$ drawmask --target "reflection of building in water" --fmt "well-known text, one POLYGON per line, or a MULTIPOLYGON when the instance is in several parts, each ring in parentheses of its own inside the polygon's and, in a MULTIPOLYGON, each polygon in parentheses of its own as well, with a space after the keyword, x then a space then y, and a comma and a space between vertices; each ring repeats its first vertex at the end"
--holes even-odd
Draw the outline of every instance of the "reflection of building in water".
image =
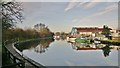
POLYGON ((111 49, 118 50, 120 49, 120 46, 110 46, 111 49))
POLYGON ((40 53, 44 53, 46 51, 50 44, 53 40, 41 40, 38 46, 35 47, 35 52, 40 53))
POLYGON ((76 42, 73 43, 72 41, 71 45, 74 50, 102 50, 105 57, 109 56, 109 55, 111 51, 111 49, 114 50, 112 49, 117 50, 119 50, 120 48, 120 46, 117 46, 113 45, 115 46, 110 45, 100 44, 95 45, 97 44, 91 44, 87 45, 89 44, 79 43, 74 43, 76 42))
MULTIPOLYGON (((106 46, 108 45, 106 44, 99 44, 91 43, 93 44, 80 43, 74 42, 70 42, 73 49, 80 50, 95 50, 103 48, 106 46)), ((113 51, 113 48, 115 50, 119 50, 120 48, 120 46, 110 45, 110 47, 113 51)))
POLYGON ((99 46, 95 44, 91 44, 81 43, 72 42, 71 44, 73 49, 78 50, 97 50, 102 48, 104 46, 99 46))

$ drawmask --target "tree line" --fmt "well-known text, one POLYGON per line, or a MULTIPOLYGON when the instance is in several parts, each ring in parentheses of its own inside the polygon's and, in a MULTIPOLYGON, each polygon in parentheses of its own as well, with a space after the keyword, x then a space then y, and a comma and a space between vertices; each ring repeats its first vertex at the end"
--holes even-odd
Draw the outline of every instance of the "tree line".
POLYGON ((48 28, 44 28, 40 30, 37 29, 37 31, 34 27, 33 29, 31 28, 26 29, 18 28, 10 28, 12 29, 7 29, 2 37, 3 37, 3 40, 7 40, 16 39, 22 40, 29 39, 33 39, 47 37, 51 37, 55 34, 51 32, 48 28), (41 31, 42 31, 42 32, 41 33, 41 31))

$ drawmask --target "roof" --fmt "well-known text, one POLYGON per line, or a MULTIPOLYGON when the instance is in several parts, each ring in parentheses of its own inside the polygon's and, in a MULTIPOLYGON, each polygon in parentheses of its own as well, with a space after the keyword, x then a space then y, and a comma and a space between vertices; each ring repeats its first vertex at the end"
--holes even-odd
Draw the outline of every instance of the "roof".
POLYGON ((77 48, 77 50, 101 50, 101 48, 77 48))
MULTIPOLYGON (((76 27, 75 30, 76 28, 78 32, 98 32, 103 31, 103 28, 93 27, 76 27)), ((112 30, 110 27, 109 30, 112 30)))

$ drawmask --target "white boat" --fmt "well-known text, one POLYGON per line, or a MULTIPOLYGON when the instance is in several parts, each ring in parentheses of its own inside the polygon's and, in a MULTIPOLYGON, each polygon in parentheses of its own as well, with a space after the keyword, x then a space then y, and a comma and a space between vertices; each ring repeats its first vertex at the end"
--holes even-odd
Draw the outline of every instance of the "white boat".
POLYGON ((102 42, 99 41, 95 41, 94 39, 94 43, 98 44, 102 42))
POLYGON ((77 38, 73 37, 67 37, 67 41, 71 42, 75 42, 75 39, 77 38))

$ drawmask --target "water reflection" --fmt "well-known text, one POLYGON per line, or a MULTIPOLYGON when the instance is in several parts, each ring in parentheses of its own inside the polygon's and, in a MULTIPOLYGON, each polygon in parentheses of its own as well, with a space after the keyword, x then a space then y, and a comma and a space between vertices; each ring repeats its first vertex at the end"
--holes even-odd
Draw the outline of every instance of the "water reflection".
POLYGON ((54 39, 42 39, 42 41, 41 39, 39 43, 34 49, 34 51, 38 53, 44 53, 47 49, 49 47, 50 43, 54 41, 54 39))
MULTIPOLYGON (((50 43, 56 41, 54 40, 58 41, 61 40, 65 41, 66 40, 64 39, 60 39, 56 38, 58 39, 53 40, 55 39, 45 39, 37 40, 29 42, 20 43, 20 44, 15 47, 22 52, 23 50, 28 49, 26 50, 31 49, 35 49, 33 50, 37 53, 45 53, 45 51, 47 51, 50 45, 50 43)), ((120 46, 117 46, 113 45, 115 46, 108 44, 104 45, 106 44, 96 44, 94 43, 90 44, 82 43, 72 42, 68 42, 66 41, 67 43, 71 43, 70 44, 72 48, 72 49, 77 50, 102 50, 105 57, 109 56, 109 55, 111 51, 111 49, 119 50, 120 48, 120 46)))
POLYGON ((20 46, 18 46, 19 51, 21 48, 21 51, 24 55, 41 64, 47 66, 88 66, 86 65, 90 66, 90 65, 94 66, 94 65, 98 66, 102 65, 101 66, 109 65, 109 66, 113 65, 117 65, 118 55, 117 57, 118 52, 116 51, 118 48, 118 50, 120 49, 116 46, 100 44, 96 44, 92 43, 92 44, 79 43, 73 42, 75 43, 67 42, 67 41, 63 39, 61 40, 62 39, 57 40, 49 39, 40 39, 42 40, 32 41, 34 42, 25 43, 20 46), (108 62, 113 61, 110 63, 108 62), (114 48, 115 50, 113 50, 114 48), (106 59, 107 57, 107 61, 106 59), (105 55, 102 55, 103 54, 105 55), (103 57, 104 56, 106 57, 103 57), (95 60, 96 59, 98 60, 95 60))
POLYGON ((80 50, 95 50, 103 48, 105 45, 101 44, 97 44, 97 45, 93 43, 94 44, 89 44, 83 43, 71 42, 73 43, 70 42, 72 46, 73 49, 80 50))
POLYGON ((75 50, 102 50, 105 57, 109 56, 109 55, 111 51, 111 49, 118 50, 120 49, 120 46, 118 46, 107 44, 98 44, 94 43, 90 44, 82 43, 72 42, 68 42, 71 43, 72 48, 75 50))
POLYGON ((35 47, 39 44, 39 40, 33 40, 35 41, 26 42, 18 44, 15 45, 15 46, 18 50, 22 52, 22 51, 26 49, 30 49, 35 47))
POLYGON ((28 42, 20 43, 19 45, 15 45, 15 46, 18 50, 22 52, 23 50, 28 49, 26 50, 30 49, 34 49, 35 52, 40 53, 44 53, 47 49, 49 47, 50 43, 54 41, 54 39, 39 39, 41 40, 36 40, 28 42))
POLYGON ((111 52, 110 48, 111 50, 110 45, 106 45, 106 46, 102 48, 104 56, 106 57, 109 56, 110 51, 111 52))

